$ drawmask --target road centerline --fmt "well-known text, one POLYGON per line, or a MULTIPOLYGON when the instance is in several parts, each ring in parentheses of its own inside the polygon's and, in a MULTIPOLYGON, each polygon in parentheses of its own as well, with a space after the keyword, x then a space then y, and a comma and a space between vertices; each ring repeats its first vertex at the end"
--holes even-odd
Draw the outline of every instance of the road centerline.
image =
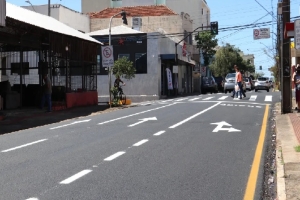
POLYGON ((118 152, 104 159, 104 161, 111 161, 116 158, 126 153, 122 151, 121 151, 119 152, 118 152))
POLYGON ((9 152, 15 150, 29 146, 42 142, 46 141, 47 140, 49 139, 42 139, 37 141, 36 141, 22 145, 16 147, 1 151, 3 153, 9 152))
POLYGON ((158 132, 152 135, 157 136, 158 136, 166 132, 167 131, 160 131, 158 132))
POLYGON ((69 183, 73 182, 78 179, 82 177, 91 172, 93 171, 91 170, 87 169, 89 170, 84 170, 64 180, 59 183, 62 184, 71 184, 69 183))
POLYGON ((145 140, 142 140, 132 145, 133 146, 139 146, 149 141, 148 139, 143 139, 145 140))
POLYGON ((194 118, 202 114, 215 107, 221 104, 221 102, 219 102, 210 107, 204 110, 189 117, 184 120, 182 120, 182 121, 175 124, 169 127, 170 128, 175 128, 181 125, 194 118))

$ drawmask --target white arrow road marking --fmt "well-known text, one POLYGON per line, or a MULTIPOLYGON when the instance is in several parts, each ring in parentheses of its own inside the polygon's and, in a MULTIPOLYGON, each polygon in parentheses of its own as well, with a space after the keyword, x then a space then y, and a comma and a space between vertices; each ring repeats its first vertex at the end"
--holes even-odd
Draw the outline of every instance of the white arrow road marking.
POLYGON ((272 96, 270 95, 266 95, 265 97, 265 101, 272 102, 272 96))
POLYGON ((126 153, 124 152, 120 151, 122 152, 118 152, 104 159, 104 161, 111 161, 116 158, 126 153))
POLYGON ((140 119, 138 120, 142 120, 138 122, 130 125, 127 127, 132 127, 145 122, 151 120, 157 120, 157 118, 156 117, 153 117, 149 118, 140 119))
POLYGON ((219 98, 219 100, 223 100, 229 97, 227 96, 223 96, 219 98))
POLYGON ((68 184, 78 179, 91 172, 93 171, 91 170, 84 170, 80 172, 60 182, 60 184, 68 184))
POLYGON ((91 119, 87 119, 89 120, 76 121, 72 123, 63 125, 61 126, 59 126, 51 128, 49 129, 51 130, 60 128, 72 125, 79 123, 89 122, 91 119))
POLYGON ((209 100, 215 97, 209 97, 202 100, 209 100))
POLYGON ((226 131, 231 132, 239 132, 242 131, 231 127, 229 128, 221 128, 224 126, 232 126, 232 125, 224 121, 220 121, 222 122, 212 123, 210 124, 214 125, 218 125, 217 126, 212 132, 226 131))
POLYGON ((194 115, 180 122, 178 122, 178 123, 171 126, 168 128, 175 128, 181 125, 194 118, 202 114, 215 107, 219 105, 220 104, 222 103, 220 102, 217 103, 210 107, 198 113, 197 113, 194 115))
POLYGON ((39 140, 34 142, 29 143, 19 146, 5 150, 1 151, 2 152, 4 153, 7 152, 22 148, 28 146, 38 143, 43 142, 49 139, 41 139, 43 140, 39 140))
POLYGON ((142 140, 132 145, 135 146, 139 146, 149 141, 148 139, 143 139, 145 140, 142 140))
POLYGON ((251 95, 249 101, 255 101, 257 97, 257 95, 251 95))

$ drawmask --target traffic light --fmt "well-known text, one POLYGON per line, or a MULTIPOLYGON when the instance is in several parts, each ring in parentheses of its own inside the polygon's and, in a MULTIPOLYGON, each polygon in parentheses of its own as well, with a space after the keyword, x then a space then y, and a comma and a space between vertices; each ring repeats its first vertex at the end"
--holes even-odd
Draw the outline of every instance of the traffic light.
POLYGON ((217 21, 215 22, 211 22, 210 24, 211 34, 214 35, 218 35, 218 22, 217 21))
POLYGON ((121 16, 122 16, 123 24, 128 25, 126 16, 126 12, 124 11, 122 11, 121 16))
POLYGON ((259 70, 262 70, 262 66, 259 66, 259 70))

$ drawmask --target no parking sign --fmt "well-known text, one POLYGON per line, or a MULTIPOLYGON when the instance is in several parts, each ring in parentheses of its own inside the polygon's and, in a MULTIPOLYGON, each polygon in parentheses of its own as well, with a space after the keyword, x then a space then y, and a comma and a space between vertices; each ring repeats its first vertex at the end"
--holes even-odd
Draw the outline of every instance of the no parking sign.
POLYGON ((114 64, 113 49, 113 47, 111 46, 103 46, 101 47, 102 57, 102 66, 106 68, 107 67, 112 67, 114 64))

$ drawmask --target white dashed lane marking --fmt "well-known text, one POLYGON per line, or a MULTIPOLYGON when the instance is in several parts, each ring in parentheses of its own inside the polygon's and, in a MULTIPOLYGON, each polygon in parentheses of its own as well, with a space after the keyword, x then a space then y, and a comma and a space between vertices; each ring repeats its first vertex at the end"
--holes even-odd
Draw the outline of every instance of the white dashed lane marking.
POLYGON ((122 152, 118 152, 104 159, 104 161, 111 161, 116 158, 126 153, 124 152, 120 151, 122 152))
POLYGON ((35 144, 46 141, 47 140, 49 139, 41 139, 43 140, 39 140, 34 142, 29 143, 19 146, 5 150, 1 151, 3 153, 19 149, 25 147, 35 144))
POLYGON ((229 97, 227 96, 223 96, 219 98, 219 100, 223 100, 229 97))
POLYGON ((134 144, 133 146, 139 146, 149 141, 148 139, 143 139, 145 140, 142 140, 134 144))
POLYGON ((209 97, 202 100, 209 100, 215 97, 209 97))
POLYGON ((60 184, 69 184, 74 181, 82 177, 91 172, 93 171, 91 170, 84 170, 80 172, 60 182, 60 184))

